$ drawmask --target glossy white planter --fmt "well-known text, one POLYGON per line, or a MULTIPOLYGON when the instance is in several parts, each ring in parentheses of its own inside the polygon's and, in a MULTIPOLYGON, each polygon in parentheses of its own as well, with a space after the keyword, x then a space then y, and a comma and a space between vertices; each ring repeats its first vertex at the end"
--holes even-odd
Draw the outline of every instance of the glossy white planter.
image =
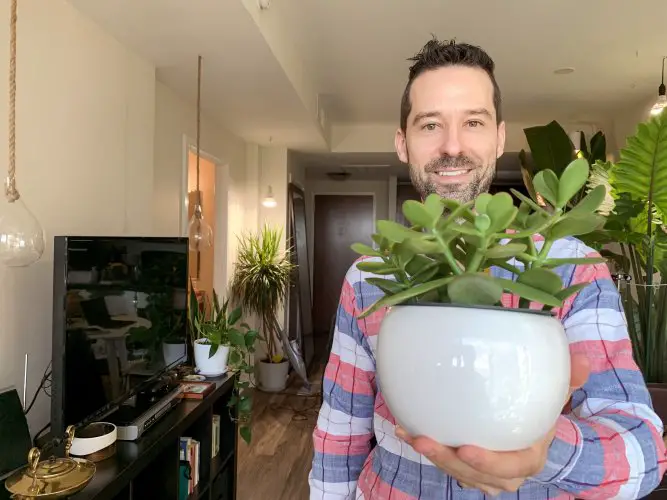
POLYGON ((497 308, 472 308, 437 304, 393 307, 384 318, 379 332, 376 357, 380 389, 392 414, 400 425, 413 435, 425 435, 448 446, 474 445, 497 451, 519 450, 528 447, 546 435, 556 422, 563 408, 569 387, 570 373, 570 357, 568 341, 560 321, 548 314, 497 308))
POLYGON ((229 346, 220 346, 214 355, 210 358, 209 355, 211 346, 202 343, 202 339, 197 339, 194 343, 194 354, 196 367, 199 374, 209 377, 216 377, 224 374, 227 370, 227 364, 229 353, 229 346))

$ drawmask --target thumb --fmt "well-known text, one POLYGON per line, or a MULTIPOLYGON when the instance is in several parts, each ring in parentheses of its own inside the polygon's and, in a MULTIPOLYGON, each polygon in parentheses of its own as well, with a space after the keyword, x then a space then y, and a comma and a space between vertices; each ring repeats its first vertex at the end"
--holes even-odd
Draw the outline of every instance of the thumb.
POLYGON ((590 367, 588 359, 584 354, 571 354, 571 367, 570 386, 566 400, 566 403, 568 403, 573 392, 582 387, 586 382, 589 376, 590 371, 590 367))

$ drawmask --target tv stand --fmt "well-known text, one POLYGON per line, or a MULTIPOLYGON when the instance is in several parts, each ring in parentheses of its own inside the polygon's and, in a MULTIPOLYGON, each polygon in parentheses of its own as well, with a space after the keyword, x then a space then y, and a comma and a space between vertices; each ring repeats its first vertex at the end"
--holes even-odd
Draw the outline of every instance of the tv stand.
POLYGON ((152 426, 179 404, 180 387, 178 383, 174 386, 161 387, 159 391, 150 389, 133 397, 108 416, 104 420, 117 425, 118 440, 125 441, 134 441, 138 439, 152 426))
MULTIPOLYGON (((96 464, 97 470, 91 482, 80 492, 69 497, 68 500, 141 500, 146 499, 179 500, 179 443, 181 437, 190 437, 200 442, 199 484, 187 499, 224 500, 236 500, 236 477, 238 436, 236 424, 231 419, 228 404, 233 392, 234 377, 225 375, 208 381, 216 384, 215 390, 202 399, 183 399, 169 412, 159 420, 136 441, 117 441, 116 454, 109 458, 96 464), (213 415, 220 415, 220 449, 216 456, 212 458, 213 432, 213 415)), ((6 490, 0 493, 0 500, 5 498, 6 490)))

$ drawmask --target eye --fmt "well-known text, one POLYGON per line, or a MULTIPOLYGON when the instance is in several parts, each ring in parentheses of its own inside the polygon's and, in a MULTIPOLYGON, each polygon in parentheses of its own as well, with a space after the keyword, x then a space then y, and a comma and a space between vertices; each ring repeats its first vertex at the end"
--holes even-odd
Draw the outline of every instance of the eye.
POLYGON ((438 124, 432 123, 428 123, 421 127, 425 130, 432 131, 436 129, 437 125, 438 124))
POLYGON ((480 127, 484 125, 484 123, 478 120, 471 120, 467 122, 467 125, 472 128, 480 127))

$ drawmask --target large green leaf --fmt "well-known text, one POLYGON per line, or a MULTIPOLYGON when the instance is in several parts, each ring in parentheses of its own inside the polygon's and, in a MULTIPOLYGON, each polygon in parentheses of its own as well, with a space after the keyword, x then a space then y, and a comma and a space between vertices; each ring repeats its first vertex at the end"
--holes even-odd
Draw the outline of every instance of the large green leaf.
POLYGON ((359 315, 359 318, 364 318, 382 307, 386 307, 404 303, 412 299, 418 298, 427 293, 443 287, 450 283, 453 277, 448 277, 435 280, 414 286, 408 289, 393 295, 387 295, 365 310, 359 315))
POLYGON ((464 274, 454 278, 448 287, 448 294, 453 303, 473 305, 494 305, 499 303, 503 293, 503 287, 492 277, 485 274, 464 274))
POLYGON ((560 178, 558 189, 558 206, 563 207, 584 187, 588 178, 590 168, 587 159, 579 158, 570 163, 566 168, 560 178))
MULTIPOLYGON (((552 170, 556 175, 560 176, 563 171, 572 160, 574 152, 572 143, 568 135, 558 122, 552 121, 546 125, 527 128, 524 131, 532 156, 536 171, 540 171, 548 169, 552 170)), ((540 191, 536 185, 536 191, 540 191)))
POLYGON ((617 193, 629 193, 633 198, 645 201, 651 200, 654 205, 663 213, 667 213, 667 113, 662 113, 639 125, 635 135, 628 137, 626 145, 620 152, 620 160, 611 171, 610 182, 617 193))

